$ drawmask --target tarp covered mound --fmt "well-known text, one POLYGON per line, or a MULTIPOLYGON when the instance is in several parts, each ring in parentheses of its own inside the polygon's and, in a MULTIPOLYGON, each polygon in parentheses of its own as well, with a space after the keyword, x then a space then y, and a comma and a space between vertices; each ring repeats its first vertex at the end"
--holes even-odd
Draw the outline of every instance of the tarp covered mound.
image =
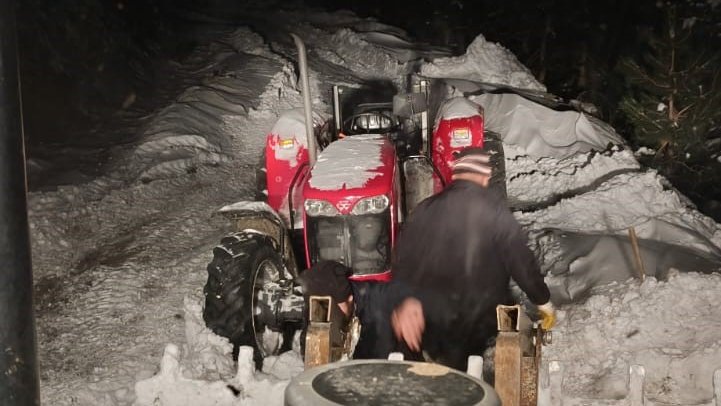
POLYGON ((524 149, 527 154, 534 157, 547 157, 564 158, 594 150, 605 150, 609 144, 624 144, 622 138, 607 124, 582 112, 574 111, 556 111, 516 94, 489 94, 470 97, 474 101, 482 105, 485 111, 485 125, 488 130, 499 133, 505 144, 511 144, 524 149))

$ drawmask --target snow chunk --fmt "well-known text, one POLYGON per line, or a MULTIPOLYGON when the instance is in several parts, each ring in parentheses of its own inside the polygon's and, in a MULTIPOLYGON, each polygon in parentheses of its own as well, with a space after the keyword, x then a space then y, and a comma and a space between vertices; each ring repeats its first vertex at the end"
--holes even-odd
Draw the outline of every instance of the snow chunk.
POLYGON ((575 111, 557 111, 541 105, 515 94, 484 94, 470 99, 482 105, 485 111, 485 128, 498 133, 502 136, 504 144, 513 144, 522 148, 530 155, 537 157, 549 157, 564 158, 580 152, 587 152, 592 149, 603 150, 610 144, 624 144, 623 140, 610 126, 587 114, 575 111))
POLYGON ((194 380, 183 377, 179 361, 180 352, 177 346, 170 344, 166 346, 160 367, 160 373, 153 377, 137 383, 135 389, 137 396, 134 406, 175 405, 181 405, 190 404, 200 406, 232 405, 236 399, 232 390, 222 381, 209 382, 200 380, 194 380))
POLYGON ((193 378, 199 378, 215 380, 232 377, 233 369, 232 351, 233 347, 227 338, 216 335, 211 330, 207 328, 202 317, 203 299, 199 297, 195 300, 189 296, 184 297, 185 333, 187 343, 186 352, 187 356, 184 362, 193 378))
POLYGON ((275 212, 266 202, 262 201, 242 201, 227 205, 218 210, 219 213, 223 213, 237 211, 248 211, 261 212, 259 211, 274 213, 275 215, 275 212))
POLYGON ((384 136, 375 134, 350 136, 330 144, 320 155, 315 165, 311 171, 310 186, 320 190, 333 190, 357 188, 364 186, 370 180, 382 174, 378 169, 382 166, 381 155, 381 148, 385 140, 384 136))
MULTIPOLYGON (((306 133, 304 108, 300 107, 283 112, 278 119, 278 120, 272 128, 270 134, 279 136, 282 139, 291 139, 295 138, 298 143, 303 146, 307 146, 307 138, 306 133)), ((325 118, 319 113, 313 110, 312 115, 314 126, 321 126, 324 122, 325 118)))
POLYGON ((231 356, 232 347, 227 339, 217 336, 205 327, 202 318, 202 298, 196 300, 185 297, 186 335, 188 345, 183 352, 174 344, 166 345, 160 367, 160 372, 154 376, 137 382, 135 388, 137 398, 134 406, 153 406, 157 405, 172 406, 193 405, 202 406, 241 405, 252 406, 279 405, 283 403, 283 394, 291 376, 299 373, 303 368, 303 362, 298 353, 290 351, 277 357, 268 357, 264 363, 272 365, 267 368, 271 375, 256 371, 253 359, 253 347, 240 347, 238 356, 237 367, 228 374, 228 365, 232 366, 233 362, 231 356), (218 363, 223 364, 223 372, 218 376, 218 363))
POLYGON ((479 35, 468 47, 464 55, 456 57, 440 58, 421 66, 420 73, 425 76, 436 78, 451 78, 511 86, 516 88, 546 91, 546 87, 535 79, 529 69, 522 65, 514 54, 499 44, 487 42, 483 35, 479 35))
POLYGON ((460 97, 454 97, 445 101, 444 102, 438 112, 434 126, 434 132, 441 120, 450 120, 471 117, 481 115, 483 110, 481 106, 466 98, 458 96, 460 97))
POLYGON ((644 155, 648 156, 655 155, 656 151, 650 148, 644 147, 640 147, 639 149, 635 151, 634 155, 637 157, 644 156, 644 155))
MULTIPOLYGON (((291 168, 297 166, 300 155, 302 149, 308 147, 308 139, 306 131, 304 108, 297 108, 283 112, 271 130, 269 136, 273 138, 270 143, 276 160, 289 161, 291 168), (289 145, 281 141, 293 141, 289 145)), ((317 112, 312 112, 313 127, 316 128, 322 126, 326 118, 317 112)))

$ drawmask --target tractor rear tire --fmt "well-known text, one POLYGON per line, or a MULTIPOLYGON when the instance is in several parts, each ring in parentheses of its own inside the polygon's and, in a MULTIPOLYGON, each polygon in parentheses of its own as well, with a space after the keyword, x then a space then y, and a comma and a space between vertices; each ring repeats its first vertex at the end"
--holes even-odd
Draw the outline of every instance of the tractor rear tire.
POLYGON ((490 162, 492 169, 492 175, 490 181, 489 187, 497 191, 505 199, 507 199, 506 178, 505 161, 505 157, 502 140, 499 134, 491 131, 486 131, 484 134, 484 149, 491 155, 490 162))
POLYGON ((223 238, 220 245, 213 250, 214 257, 207 267, 208 279, 204 288, 205 300, 203 316, 207 326, 215 333, 228 338, 234 346, 233 357, 237 357, 239 347, 244 345, 254 347, 254 359, 258 368, 262 367, 262 361, 266 356, 278 354, 292 347, 292 332, 282 331, 275 326, 273 331, 266 328, 267 324, 263 322, 263 316, 273 314, 274 303, 264 303, 266 307, 260 305, 259 293, 270 285, 271 289, 264 293, 273 292, 272 288, 292 278, 284 266, 269 237, 260 234, 239 232, 223 238))
POLYGON ((266 154, 265 147, 263 149, 259 161, 255 168, 256 180, 255 200, 260 201, 267 202, 268 198, 267 183, 266 154))

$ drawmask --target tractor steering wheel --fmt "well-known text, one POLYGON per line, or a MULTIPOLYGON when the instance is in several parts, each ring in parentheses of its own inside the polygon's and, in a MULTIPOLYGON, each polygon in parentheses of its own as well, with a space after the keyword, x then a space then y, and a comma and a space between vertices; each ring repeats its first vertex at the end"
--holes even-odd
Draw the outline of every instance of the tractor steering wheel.
POLYGON ((397 126, 394 119, 390 116, 384 113, 378 112, 367 112, 353 115, 344 120, 343 125, 344 132, 348 135, 375 133, 385 133, 396 130, 397 126))

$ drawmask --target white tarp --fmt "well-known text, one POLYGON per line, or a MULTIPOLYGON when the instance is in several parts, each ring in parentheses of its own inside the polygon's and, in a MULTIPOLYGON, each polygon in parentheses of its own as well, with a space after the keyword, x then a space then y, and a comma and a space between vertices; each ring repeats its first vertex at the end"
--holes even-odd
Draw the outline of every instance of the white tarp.
POLYGON ((485 128, 500 134, 505 144, 512 144, 524 149, 527 154, 536 157, 550 157, 562 158, 593 150, 605 150, 609 144, 624 144, 622 138, 608 125, 584 113, 575 111, 557 111, 536 103, 516 94, 484 94, 479 96, 471 96, 472 100, 482 105, 485 111, 485 128))

